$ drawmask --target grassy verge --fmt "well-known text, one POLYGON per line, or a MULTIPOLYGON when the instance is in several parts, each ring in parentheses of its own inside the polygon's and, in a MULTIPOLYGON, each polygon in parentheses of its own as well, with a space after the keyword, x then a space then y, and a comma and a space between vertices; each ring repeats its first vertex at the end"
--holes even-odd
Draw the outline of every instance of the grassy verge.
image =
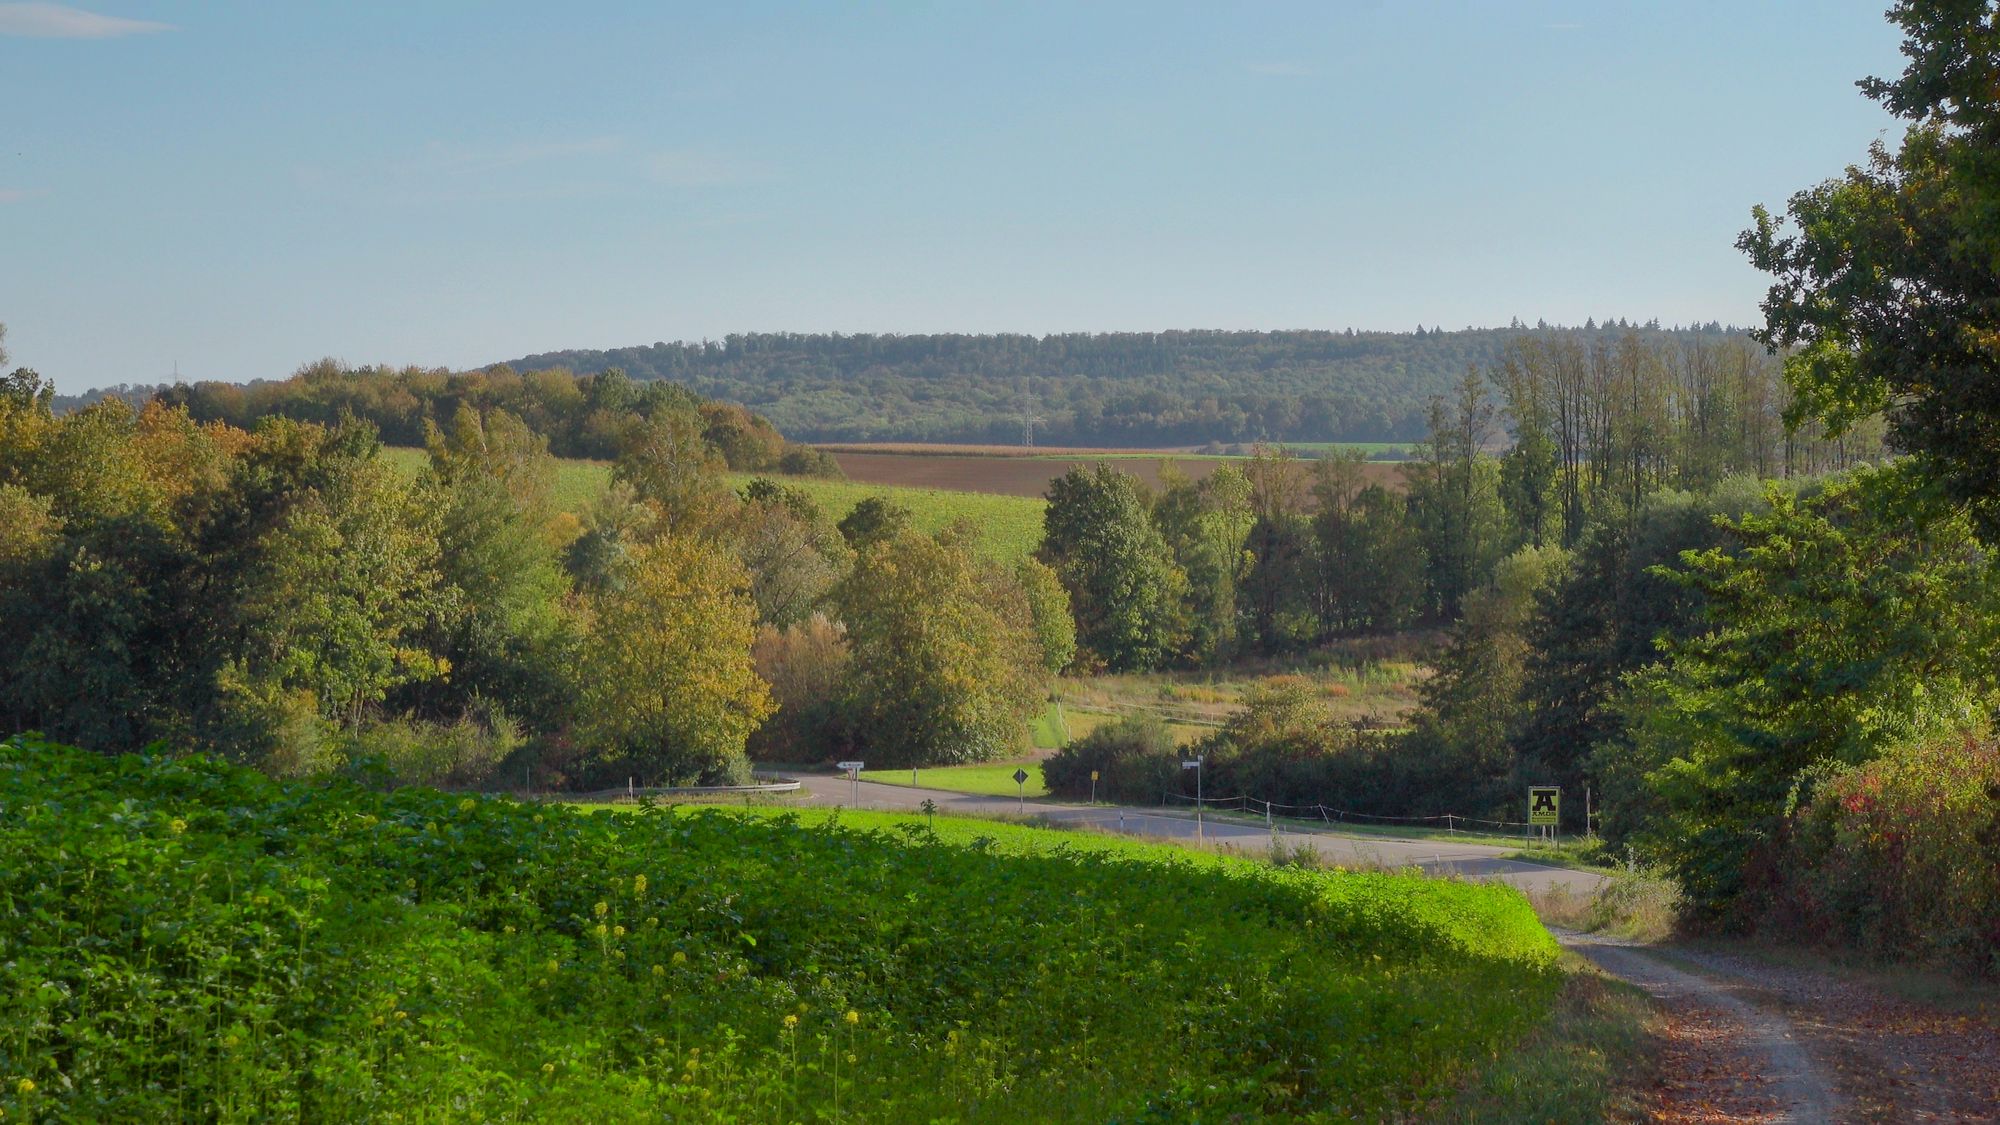
POLYGON ((1480 1078, 1426 1117, 1439 1125, 1510 1125, 1517 1122, 1578 1124, 1644 1119, 1636 1093, 1651 1084, 1654 1069, 1653 1034, 1654 1009, 1641 991, 1598 973, 1580 958, 1565 955, 1567 976, 1550 1018, 1513 1051, 1500 1058, 1480 1078))
POLYGON ((901 786, 948 790, 957 792, 1008 797, 1022 795, 1030 799, 1046 796, 1048 792, 1044 784, 1040 764, 1035 762, 1008 762, 949 767, 927 767, 914 771, 894 769, 861 771, 861 780, 901 786), (1013 775, 1018 770, 1025 770, 1029 776, 1025 786, 1017 786, 1013 775))
POLYGON ((1575 894, 1559 884, 1529 896, 1539 917, 1548 925, 1590 933, 1603 933, 1636 941, 1655 942, 1667 940, 1676 930, 1681 898, 1678 886, 1669 879, 1644 872, 1613 871, 1605 885, 1592 894, 1575 894))
MULTIPOLYGON (((1502 847, 1513 847, 1522 844, 1521 836, 1462 830, 1449 830, 1442 826, 1416 825, 1383 825, 1348 821, 1276 816, 1269 821, 1281 827, 1306 831, 1330 832, 1350 836, 1417 840, 1502 847)), ((1268 822, 1261 814, 1208 809, 1204 815, 1209 819, 1230 823, 1261 826, 1268 822)), ((1543 861, 1523 850, 1517 856, 1536 862, 1543 861)), ((1193 816, 1190 803, 1168 812, 1180 811, 1193 816)))

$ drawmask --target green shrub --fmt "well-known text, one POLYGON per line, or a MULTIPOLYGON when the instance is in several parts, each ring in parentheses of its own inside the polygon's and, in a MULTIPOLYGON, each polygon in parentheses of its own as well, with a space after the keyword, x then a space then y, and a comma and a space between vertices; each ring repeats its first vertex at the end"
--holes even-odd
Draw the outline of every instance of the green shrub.
POLYGON ((1045 784, 1052 795, 1080 799, 1092 794, 1091 771, 1101 774, 1094 791, 1099 800, 1140 804, 1155 804, 1178 783, 1176 775, 1180 772, 1180 752, 1169 726, 1151 714, 1131 714, 1099 726, 1045 759, 1041 765, 1045 784))
POLYGON ((369 1120, 1040 1121, 1405 1119, 1476 1075, 1542 1020, 1557 988, 1556 949, 1514 890, 1402 876, 1285 869, 1136 842, 981 822, 849 814, 813 821, 737 810, 592 812, 411 789, 376 792, 346 782, 289 783, 199 759, 111 758, 16 738, 0 752, 0 1109, 10 1121, 369 1120))
POLYGON ((1992 741, 1965 736, 1919 743, 1841 773, 1824 783, 1795 823, 1787 856, 1772 875, 1780 887, 1768 925, 1806 940, 1835 941, 1881 959, 1929 962, 1975 973, 2000 973, 2000 748, 1992 741))
POLYGON ((477 700, 472 712, 449 724, 399 718, 365 724, 347 741, 349 762, 375 760, 398 783, 461 787, 476 786, 489 780, 498 766, 524 744, 519 727, 495 704, 477 700))

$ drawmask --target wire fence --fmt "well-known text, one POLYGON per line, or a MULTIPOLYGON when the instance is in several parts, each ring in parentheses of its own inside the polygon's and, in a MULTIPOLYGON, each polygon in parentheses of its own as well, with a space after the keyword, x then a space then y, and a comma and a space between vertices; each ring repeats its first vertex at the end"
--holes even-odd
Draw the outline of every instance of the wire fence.
POLYGON ((1177 801, 1207 809, 1261 813, 1268 821, 1281 809, 1286 817, 1298 819, 1319 819, 1328 824, 1343 823, 1396 825, 1443 825, 1449 831, 1456 831, 1463 826, 1509 829, 1528 829, 1532 827, 1528 822, 1477 818, 1451 813, 1428 816, 1392 816, 1339 809, 1321 804, 1299 805, 1276 803, 1242 794, 1220 798, 1200 798, 1169 792, 1164 795, 1169 803, 1177 801))

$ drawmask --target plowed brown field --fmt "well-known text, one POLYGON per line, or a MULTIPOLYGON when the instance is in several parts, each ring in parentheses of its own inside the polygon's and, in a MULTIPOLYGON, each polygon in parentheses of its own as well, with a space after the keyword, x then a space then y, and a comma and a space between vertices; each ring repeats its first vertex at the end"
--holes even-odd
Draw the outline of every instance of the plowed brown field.
MULTIPOLYGON (((1035 497, 1044 496, 1050 481, 1077 465, 1091 465, 1095 460, 1087 454, 1072 458, 1048 455, 1048 450, 1034 456, 981 453, 955 454, 935 451, 937 447, 912 447, 910 452, 851 452, 830 448, 846 477, 856 482, 1035 497)), ((1161 463, 1170 459, 1188 476, 1199 480, 1229 461, 1223 459, 1183 457, 1163 453, 1159 459, 1136 457, 1128 449, 1109 459, 1109 463, 1140 478, 1152 487, 1159 487, 1161 463)), ((1404 479, 1396 463, 1372 462, 1362 465, 1368 480, 1400 492, 1404 479)))

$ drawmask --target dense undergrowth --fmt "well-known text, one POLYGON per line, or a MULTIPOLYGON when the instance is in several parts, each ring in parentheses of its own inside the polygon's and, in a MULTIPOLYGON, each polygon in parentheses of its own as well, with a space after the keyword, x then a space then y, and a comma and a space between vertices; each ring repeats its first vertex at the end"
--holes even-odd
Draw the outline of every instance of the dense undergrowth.
POLYGON ((113 758, 21 738, 0 744, 0 1101, 8 1120, 1069 1120, 1112 1121, 1395 1116, 1448 1094, 1543 1017, 1560 982, 1552 943, 1514 891, 1388 875, 1311 873, 1124 842, 995 825, 820 819, 711 810, 590 811, 424 791, 290 783, 199 759, 113 758))

